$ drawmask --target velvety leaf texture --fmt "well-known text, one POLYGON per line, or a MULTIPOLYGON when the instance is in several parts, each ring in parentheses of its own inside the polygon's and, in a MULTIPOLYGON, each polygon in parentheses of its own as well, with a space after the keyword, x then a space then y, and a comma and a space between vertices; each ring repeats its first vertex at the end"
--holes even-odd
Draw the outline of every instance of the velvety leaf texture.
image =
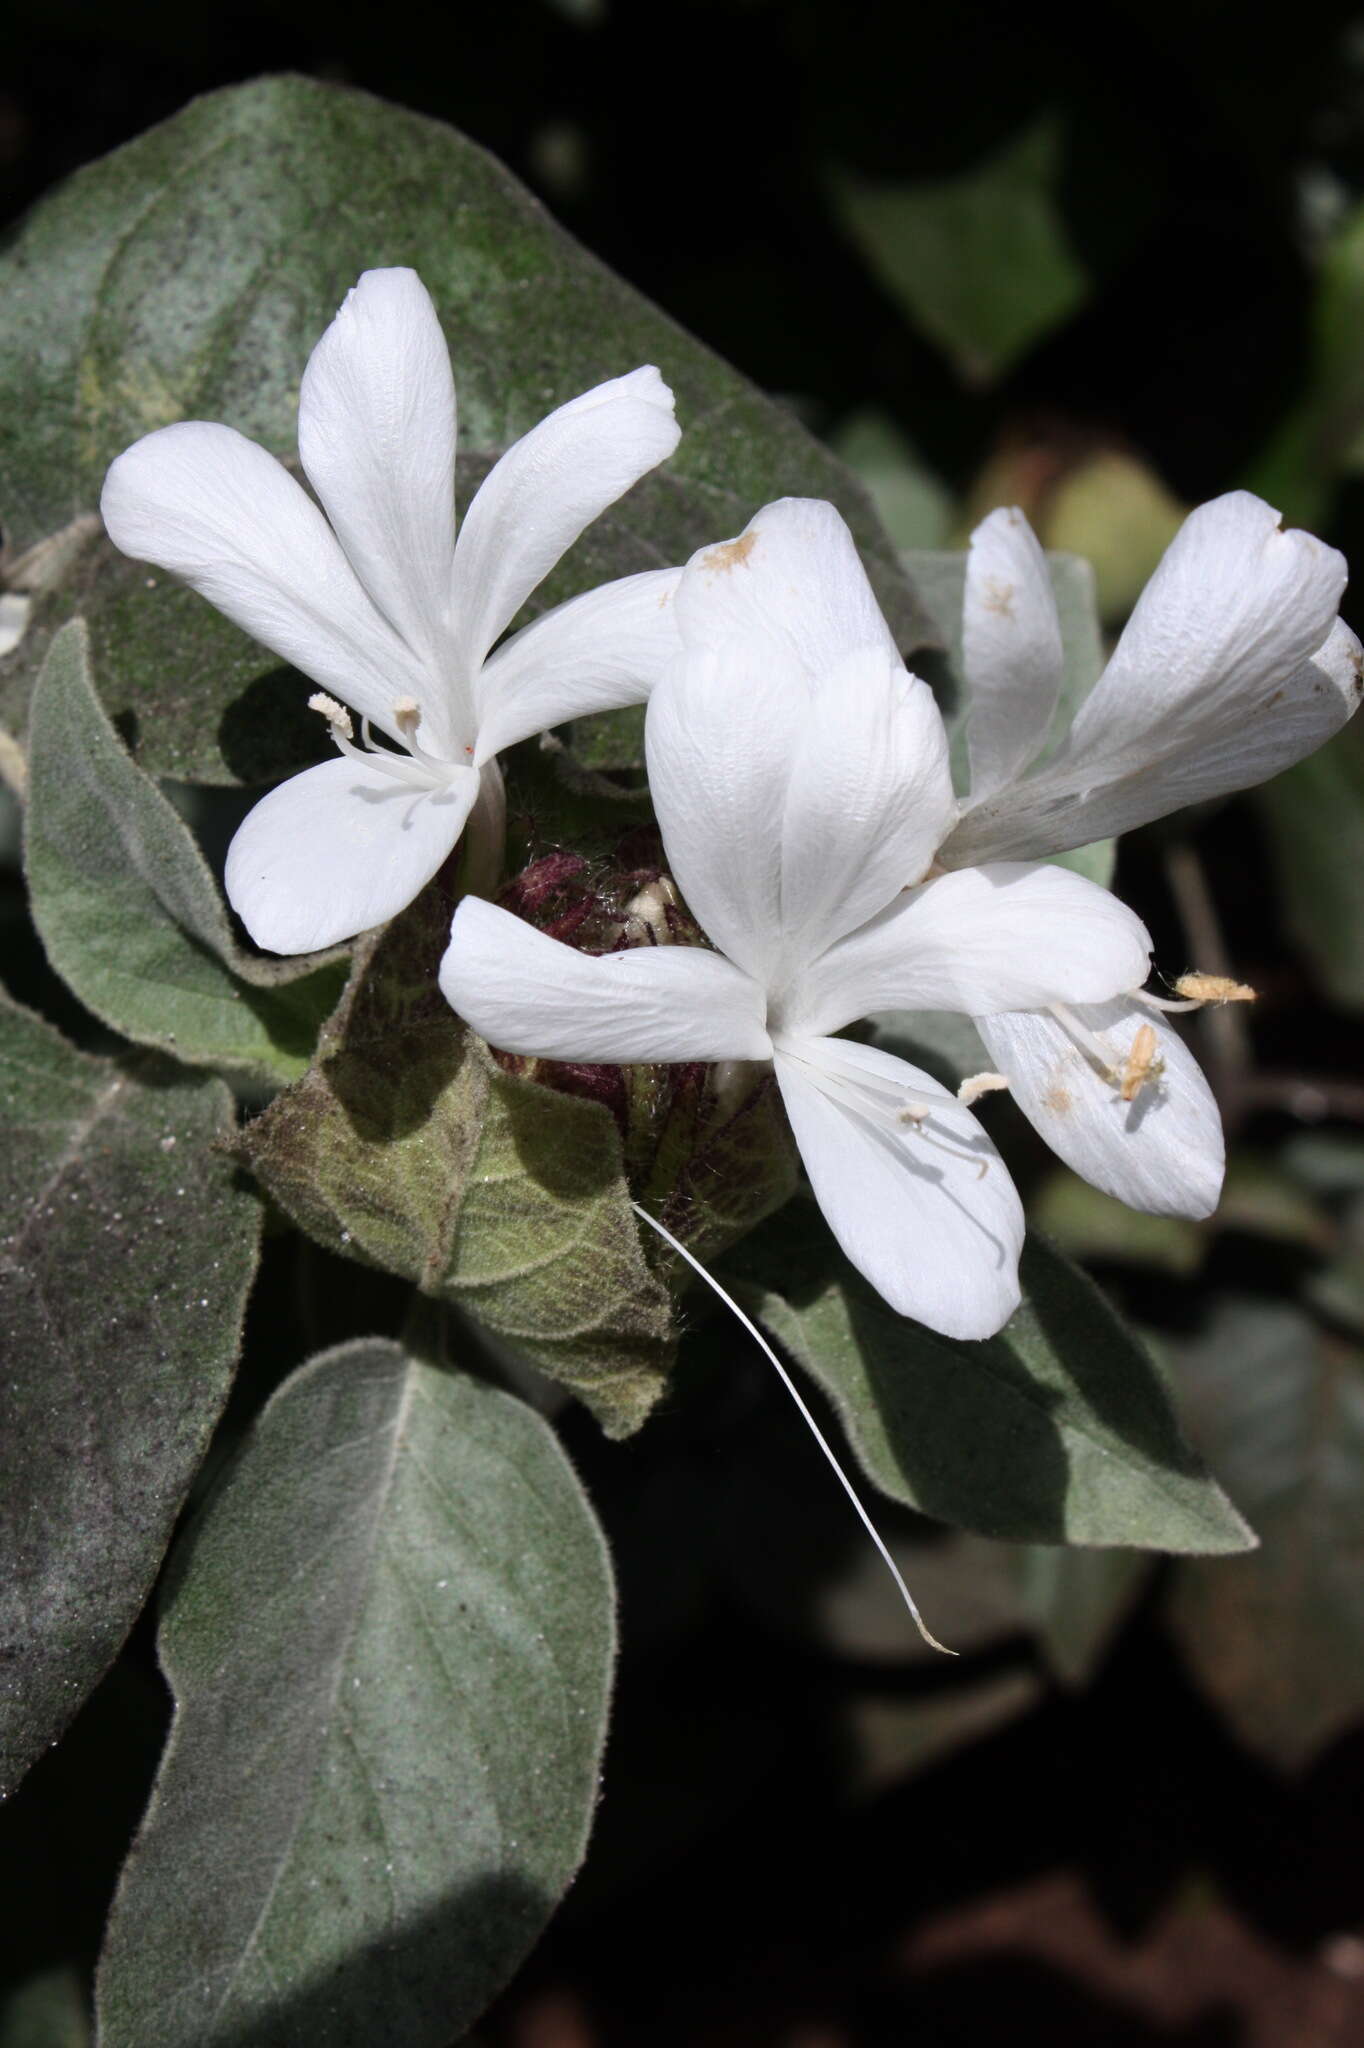
POLYGON ((784 1245, 772 1233, 741 1248, 731 1269, 760 1284, 755 1313, 830 1396, 866 1473, 891 1497, 947 1522, 1010 1540, 1217 1553, 1246 1549, 1255 1539, 1185 1442, 1163 1383, 1137 1340, 1083 1275, 1043 1243, 1030 1239, 1023 1258, 1024 1303, 1003 1332, 982 1344, 949 1340, 893 1313, 845 1261, 831 1262, 813 1237, 804 1254, 793 1238, 800 1225, 790 1213, 782 1218, 784 1245), (810 1277, 796 1286, 786 1277, 793 1269, 810 1277))
POLYGON ((0 1008, 0 1463, 0 1546, 8 1564, 0 1598, 0 1780, 7 1788, 58 1735, 112 1660, 149 1590, 230 1385, 256 1255, 259 1203, 218 1147, 232 1125, 232 1104, 224 1084, 144 1061, 127 1066, 78 1053, 41 1019, 5 1001, 0 1008))
POLYGON ((191 834, 175 810, 122 746, 91 685, 85 624, 74 619, 56 635, 33 697, 26 859, 34 918, 53 964, 94 1015, 136 1042, 171 1052, 190 1064, 215 1066, 279 1084, 305 1071, 320 1027, 344 986, 344 964, 269 960, 247 953, 233 938, 225 906, 191 834))
POLYGON ((613 576, 684 560, 696 547, 739 530, 761 503, 786 493, 832 497, 848 515, 903 645, 916 645, 928 630, 860 484, 796 422, 578 246, 500 164, 452 129, 359 93, 283 76, 215 93, 72 179, 34 213, 0 270, 0 473, 6 480, 0 517, 40 603, 25 641, 0 667, 0 721, 17 735, 47 636, 73 608, 90 618, 96 685, 152 772, 205 782, 263 780, 325 753, 325 733, 303 710, 307 689, 167 577, 120 561, 92 521, 106 464, 137 436, 181 417, 220 419, 292 459, 298 386, 309 353, 362 269, 412 264, 430 289, 454 348, 460 412, 462 505, 495 457, 553 407, 602 380, 652 360, 675 390, 684 436, 678 455, 595 526, 532 601, 536 609, 613 576))
POLYGON ((1182 1565, 1173 1588, 1172 1617, 1193 1672, 1246 1743, 1282 1766, 1301 1767, 1364 1712, 1364 1594, 1358 1560, 1364 1547, 1364 1352, 1320 1334, 1308 1317, 1289 1305, 1231 1298, 1221 1303, 1204 1338, 1179 1350, 1178 1368, 1210 1455, 1263 1538, 1260 1551, 1216 1568, 1182 1565))
POLYGON ((605 1546, 589 1505, 551 1430, 522 1403, 465 1377, 424 1365, 391 1343, 365 1339, 325 1354, 295 1374, 275 1396, 174 1560, 161 1631, 161 1655, 177 1714, 152 1803, 114 1905, 100 1977, 101 2042, 112 2048, 375 2048, 446 2048, 474 2020, 534 1941, 580 1863, 594 1806, 614 1651, 613 1589, 605 1546))
POLYGON ((580 1394, 613 1435, 637 1428, 662 1389, 674 1344, 669 1296, 646 1264, 625 1183, 618 1127, 603 1104, 558 1093, 501 1070, 450 1010, 434 972, 449 928, 450 905, 438 882, 384 932, 358 943, 348 992, 324 1031, 314 1067, 243 1131, 238 1154, 299 1225, 327 1247, 382 1267, 467 1310, 494 1334, 580 1394))

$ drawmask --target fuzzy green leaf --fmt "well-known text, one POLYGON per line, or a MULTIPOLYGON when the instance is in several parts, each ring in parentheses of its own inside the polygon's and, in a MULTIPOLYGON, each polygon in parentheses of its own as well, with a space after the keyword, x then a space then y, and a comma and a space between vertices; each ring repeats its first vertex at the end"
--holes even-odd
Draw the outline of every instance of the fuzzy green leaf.
POLYGON ((63 1728, 112 1660, 145 1598, 229 1388, 256 1257, 259 1205, 217 1148, 232 1124, 231 1096, 220 1081, 187 1077, 150 1060, 126 1066, 80 1054, 37 1016, 0 1000, 0 1442, 0 1547, 8 1563, 0 1604, 0 1787, 8 1787, 63 1728))
POLYGON ((1172 1619, 1190 1666, 1245 1743, 1284 1766, 1300 1767, 1343 1730, 1364 1716, 1364 1589, 1358 1562, 1364 1549, 1364 1352, 1322 1337, 1305 1314, 1285 1304, 1232 1299, 1222 1303, 1203 1338, 1178 1350, 1179 1375, 1209 1454, 1263 1538, 1256 1554, 1213 1565, 1181 1565, 1173 1590, 1172 1619))
POLYGON ((321 1026, 344 985, 345 967, 340 961, 270 960, 246 952, 234 939, 222 899, 192 835, 176 811, 121 745, 91 684, 85 624, 73 619, 54 639, 33 700, 26 857, 34 918, 53 965, 92 1012, 124 1036, 195 1064, 241 1072, 277 1085, 304 1072, 321 1026))
POLYGON ((613 1592, 608 1556, 590 1505, 551 1431, 522 1403, 458 1374, 433 1369, 386 1342, 364 1339, 319 1356, 276 1394, 173 1561, 159 1644, 177 1715, 154 1795, 113 1909, 98 1986, 103 2048, 316 2048, 445 2048, 476 2018, 538 1936, 581 1861, 595 1803, 614 1652, 613 1592))
POLYGON ((138 435, 185 416, 222 420, 292 459, 299 382, 310 351, 363 269, 412 264, 429 287, 453 345, 459 393, 462 504, 496 456, 559 402, 643 362, 656 362, 676 392, 684 436, 678 455, 596 525, 534 598, 535 609, 611 577, 676 561, 740 528, 761 504, 786 492, 831 497, 847 513, 903 645, 916 645, 925 629, 904 576, 856 479, 786 411, 768 400, 575 243, 501 165, 452 129, 358 92, 282 76, 215 93, 73 178, 37 209, 0 267, 0 513, 22 581, 43 592, 25 640, 0 668, 0 722, 17 735, 47 636, 73 608, 90 618, 96 686, 110 711, 132 721, 137 754, 151 771, 190 781, 256 781, 294 768, 326 751, 322 725, 303 711, 307 690, 197 598, 115 555, 92 518, 106 465, 138 435))
POLYGON ((358 942, 350 982, 305 1078, 283 1092, 241 1135, 238 1154, 298 1224, 322 1244, 410 1279, 427 1294, 453 1302, 586 1400, 612 1434, 638 1427, 661 1390, 673 1350, 670 1299, 645 1262, 625 1183, 617 1125, 602 1103, 564 1095, 502 1071, 454 1015, 438 988, 435 971, 448 936, 451 907, 438 882, 384 932, 358 942))
POLYGON ((1089 1280, 1041 1241, 1030 1240, 1023 1259, 1024 1303, 1003 1333, 981 1344, 949 1340, 897 1315, 841 1257, 833 1261, 808 1210, 790 1209, 735 1255, 731 1270, 759 1284, 756 1314, 830 1396, 866 1473, 891 1497, 932 1516, 997 1538, 1217 1554, 1245 1549, 1255 1540, 1183 1439, 1164 1384, 1140 1345, 1089 1280))

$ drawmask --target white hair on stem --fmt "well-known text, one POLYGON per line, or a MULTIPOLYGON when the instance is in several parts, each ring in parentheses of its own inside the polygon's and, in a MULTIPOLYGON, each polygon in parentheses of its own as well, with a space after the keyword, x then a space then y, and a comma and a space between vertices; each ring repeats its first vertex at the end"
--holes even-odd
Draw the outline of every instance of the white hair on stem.
POLYGON ((898 1567, 796 1385, 769 1342, 718 1281, 661 1222, 637 1202, 631 1202, 636 1214, 653 1228, 729 1308, 770 1361, 849 1498, 857 1514, 893 1578, 910 1615, 926 1645, 948 1656, 958 1655, 937 1640, 928 1629, 898 1567))

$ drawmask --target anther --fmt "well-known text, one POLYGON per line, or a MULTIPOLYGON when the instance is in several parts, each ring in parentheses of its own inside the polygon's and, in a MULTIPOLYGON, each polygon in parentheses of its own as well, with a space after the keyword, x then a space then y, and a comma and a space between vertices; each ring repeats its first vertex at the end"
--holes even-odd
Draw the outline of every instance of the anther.
POLYGON ((350 715, 346 708, 335 699, 323 692, 317 692, 308 699, 308 708, 324 717, 334 733, 339 733, 347 740, 353 739, 353 727, 350 715))
POLYGON ((1230 1002, 1251 1002, 1257 1000, 1257 992, 1249 986, 1235 981, 1228 977, 1189 971, 1174 982, 1175 995, 1202 1004, 1224 1004, 1230 1002))
POLYGON ((1165 1063, 1158 1057, 1156 1033, 1150 1024, 1142 1024, 1137 1030, 1119 1078, 1120 1095, 1124 1102, 1133 1102, 1143 1086, 1159 1077, 1165 1063))
POLYGON ((1008 1077, 995 1072, 987 1071, 963 1079, 957 1090, 957 1099, 965 1106, 973 1105, 982 1095, 1008 1089, 1010 1085, 1008 1077))

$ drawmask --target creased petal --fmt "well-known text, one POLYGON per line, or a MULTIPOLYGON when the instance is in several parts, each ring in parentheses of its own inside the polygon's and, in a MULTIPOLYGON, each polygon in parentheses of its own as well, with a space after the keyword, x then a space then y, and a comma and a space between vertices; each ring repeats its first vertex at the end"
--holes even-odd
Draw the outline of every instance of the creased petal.
POLYGON ((688 563, 677 599, 679 626, 688 649, 722 651, 735 638, 761 634, 788 650, 815 677, 832 669, 857 648, 882 647, 897 661, 900 655, 873 592, 846 524, 834 506, 822 500, 786 498, 763 507, 737 538, 699 550, 688 563))
POLYGON ((1025 1229, 1020 1201, 1002 1161, 977 1119, 929 1076, 886 1052, 844 1041, 814 1038, 795 1047, 779 1046, 775 1063, 778 1082, 814 1194, 844 1252, 894 1309, 950 1337, 981 1340, 999 1330, 1019 1303, 1018 1262, 1025 1229), (895 1104, 899 1093, 931 1108, 921 1123, 901 1122, 895 1104))
POLYGON ((704 949, 669 945, 637 947, 604 955, 587 955, 546 935, 505 910, 480 899, 466 898, 456 911, 439 976, 441 989, 454 1009, 492 1045, 507 1052, 563 1060, 619 1063, 766 1059, 771 1056, 762 992, 730 963, 704 949))
POLYGON ((684 655, 650 697, 645 732, 649 785, 670 868, 694 917, 723 953, 765 986, 781 950, 781 852, 787 788, 802 721, 808 713, 811 685, 793 657, 751 637, 735 641, 720 654, 684 655))
POLYGON ((460 770, 449 789, 427 792, 399 783, 391 775, 340 756, 292 778, 267 794, 246 817, 229 847, 225 876, 227 896, 256 943, 284 955, 328 946, 388 920, 415 898, 454 848, 478 792, 479 779, 473 770, 460 770))
POLYGON ((480 708, 476 765, 523 739, 568 720, 645 700, 681 650, 672 603, 682 570, 651 571, 609 583, 566 602, 527 626, 497 649, 482 670, 478 685, 480 708))
POLYGON ((365 272, 308 360, 299 403, 299 447, 303 466, 356 573, 379 608, 420 658, 434 669, 447 665, 450 648, 448 605, 454 538, 455 391, 448 353, 431 297, 413 270, 396 268, 365 272))
POLYGON ((1015 507, 995 510, 972 534, 967 563, 963 619, 963 666, 969 693, 968 740, 971 798, 977 801, 1010 781, 1039 752, 1056 706, 1063 673, 1063 653, 1058 615, 1045 557, 1023 513, 1015 507))
POLYGON ((749 635, 716 652, 686 654, 659 685, 650 700, 645 732, 650 784, 672 871, 703 928, 724 953, 773 988, 923 872, 954 810, 943 727, 930 691, 881 646, 854 651, 818 677, 808 675, 789 647, 749 635))
POLYGON ((975 1020, 995 1067, 1008 1078, 1015 1100, 1046 1142, 1081 1177, 1133 1207, 1150 1213, 1202 1218, 1216 1208, 1224 1169, 1224 1144, 1218 1108, 1202 1072, 1174 1028, 1142 1004, 1120 998, 1107 1004, 1075 1008, 1077 1020, 1112 1048, 1115 1066, 1122 1066, 1142 1025, 1152 1026, 1163 1070, 1144 1085, 1129 1104, 1122 1101, 1115 1083, 1099 1073, 1095 1057, 1082 1050, 1056 1019, 1045 1013, 999 1015, 975 1020))
POLYGON ((1104 674, 1078 714, 1063 752, 1043 770, 967 811, 940 855, 948 866, 1061 851, 1129 830, 1181 807, 1257 784, 1312 751, 1342 725, 1361 701, 1360 644, 1334 615, 1346 578, 1341 555, 1303 532, 1278 530, 1274 510, 1247 493, 1237 491, 1191 514, 1147 587, 1104 674))
POLYGON ((100 506, 110 535, 121 551, 178 575, 256 639, 392 734, 391 710, 398 698, 430 695, 427 675, 366 594, 322 514, 277 459, 227 426, 188 421, 158 430, 133 445, 112 464, 100 506))
POLYGON ((556 410, 506 451, 486 478, 465 515, 456 543, 453 588, 454 614, 465 661, 472 672, 533 591, 591 521, 675 450, 681 434, 673 415, 674 397, 654 366, 646 366, 594 388, 556 410))
POLYGON ((802 976, 781 1013, 802 1031, 828 1032, 878 1010, 958 1011, 976 1016, 1049 1004, 1098 1001, 1141 986, 1149 973, 1150 939, 1142 922, 1106 890, 1067 870, 1045 864, 1000 864, 952 872, 905 893, 887 910, 825 953, 802 976))
POLYGON ((851 652, 817 679, 797 735, 782 819, 780 917, 788 961, 802 964, 882 909, 927 870, 955 812, 945 729, 931 691, 882 645, 851 652))

